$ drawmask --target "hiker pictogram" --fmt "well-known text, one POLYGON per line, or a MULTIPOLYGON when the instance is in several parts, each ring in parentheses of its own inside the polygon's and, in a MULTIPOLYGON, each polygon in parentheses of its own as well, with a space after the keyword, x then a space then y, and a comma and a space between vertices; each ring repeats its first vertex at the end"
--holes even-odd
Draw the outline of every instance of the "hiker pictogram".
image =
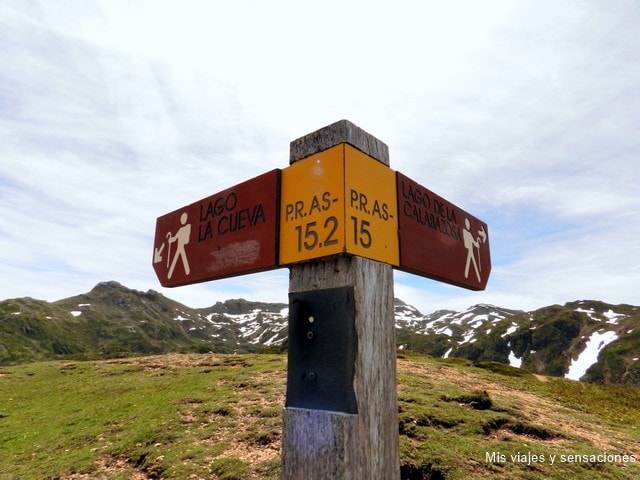
MULTIPOLYGON (((174 236, 170 231, 166 235, 168 242, 168 246, 167 265, 170 269, 166 278, 171 279, 179 258, 181 259, 186 275, 189 275, 190 269, 185 248, 185 246, 189 243, 191 231, 191 224, 187 222, 188 216, 186 212, 182 212, 180 219, 181 226, 174 236), (177 243, 173 258, 169 267, 169 262, 171 258, 171 246, 173 243, 177 243)), ((164 243, 160 251, 161 253, 164 243)))
POLYGON ((471 228, 469 219, 465 217, 465 228, 463 231, 463 237, 464 245, 467 250, 467 256, 465 268, 465 278, 469 278, 469 270, 471 265, 473 265, 478 282, 482 282, 480 274, 482 268, 480 250, 480 242, 482 239, 482 243, 486 243, 487 236, 483 226, 481 230, 478 230, 478 236, 474 237, 470 229, 471 228), (476 258, 476 249, 477 251, 477 261, 476 258))

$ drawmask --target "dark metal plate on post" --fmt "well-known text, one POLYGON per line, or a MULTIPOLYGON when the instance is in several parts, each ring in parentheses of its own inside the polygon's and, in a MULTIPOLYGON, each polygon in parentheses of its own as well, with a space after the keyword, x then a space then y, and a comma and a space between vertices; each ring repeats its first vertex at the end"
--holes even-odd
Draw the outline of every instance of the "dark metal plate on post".
POLYGON ((357 336, 355 326, 355 307, 353 286, 301 292, 293 292, 289 294, 289 319, 288 368, 286 406, 339 412, 357 414, 357 403, 353 385, 355 356, 357 349, 357 336))

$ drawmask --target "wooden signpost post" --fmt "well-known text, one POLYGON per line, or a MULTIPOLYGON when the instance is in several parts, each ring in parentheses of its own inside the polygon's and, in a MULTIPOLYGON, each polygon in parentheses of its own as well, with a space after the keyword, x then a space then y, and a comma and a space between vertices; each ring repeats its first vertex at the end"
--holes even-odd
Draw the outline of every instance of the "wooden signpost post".
MULTIPOLYGON (((396 380, 396 353, 393 307, 393 279, 392 264, 398 261, 395 194, 393 173, 388 168, 388 147, 350 122, 341 121, 291 143, 291 171, 297 172, 297 166, 305 164, 305 172, 315 194, 331 193, 331 205, 326 214, 337 212, 336 245, 331 245, 332 253, 344 254, 312 261, 297 257, 302 262, 290 266, 290 328, 313 333, 311 340, 304 334, 289 338, 289 368, 282 448, 282 480, 306 479, 399 479, 398 422, 396 380), (343 396, 356 399, 353 403, 338 401, 333 409, 315 409, 313 403, 315 396, 323 396, 345 385, 351 390, 343 396), (323 336, 341 328, 347 332, 324 342, 323 336), (336 358, 330 348, 339 341, 338 351, 354 353, 336 358), (297 363, 304 363, 303 371, 291 373, 297 363), (335 312, 324 304, 346 307, 335 312), (329 162, 337 164, 334 168, 323 168, 329 162), (356 165, 367 167, 358 172, 356 165), (332 366, 334 360, 343 364, 332 366)), ((283 174, 283 197, 285 221, 281 221, 281 261, 286 244, 282 237, 290 227, 286 221, 289 179, 286 168, 283 174)), ((296 238, 292 250, 298 253, 296 238)), ((301 254, 314 254, 314 248, 301 254)), ((295 205, 297 197, 290 197, 295 205)))
POLYGON ((290 166, 281 171, 275 170, 163 216, 157 220, 153 260, 154 268, 162 286, 176 286, 286 266, 290 267, 289 300, 289 343, 286 402, 283 417, 282 480, 370 479, 389 480, 400 478, 399 463, 395 328, 393 306, 393 267, 475 290, 485 289, 491 267, 487 225, 414 181, 390 169, 387 145, 348 121, 342 120, 291 142, 290 166))

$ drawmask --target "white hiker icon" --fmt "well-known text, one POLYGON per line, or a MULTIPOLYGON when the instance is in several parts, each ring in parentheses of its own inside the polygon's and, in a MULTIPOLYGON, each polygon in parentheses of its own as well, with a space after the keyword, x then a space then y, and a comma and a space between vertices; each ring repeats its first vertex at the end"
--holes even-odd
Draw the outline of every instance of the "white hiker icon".
POLYGON ((169 244, 167 259, 167 266, 169 266, 169 262, 171 258, 171 244, 177 241, 177 246, 168 274, 167 278, 171 279, 179 257, 181 258, 186 275, 189 275, 190 269, 185 249, 185 245, 189 243, 191 231, 191 224, 186 223, 188 218, 187 213, 183 212, 181 215, 180 220, 181 226, 174 236, 169 231, 166 236, 169 244))
POLYGON ((474 238, 470 230, 470 222, 468 218, 465 218, 465 228, 463 231, 463 237, 464 245, 468 252, 465 267, 465 278, 468 278, 469 274, 469 269, 472 263, 473 264, 478 282, 481 282, 480 272, 482 269, 480 251, 480 241, 482 238, 482 243, 486 243, 487 236, 483 226, 481 230, 478 230, 478 237, 474 238), (475 251, 477 247, 478 253, 478 261, 476 261, 475 251))

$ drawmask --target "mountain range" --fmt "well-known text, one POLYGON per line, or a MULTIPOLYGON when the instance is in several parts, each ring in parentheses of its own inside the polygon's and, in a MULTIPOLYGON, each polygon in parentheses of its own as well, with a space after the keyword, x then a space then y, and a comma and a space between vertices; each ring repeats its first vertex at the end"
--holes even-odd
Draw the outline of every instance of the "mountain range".
MULTIPOLYGON (((208 308, 190 308, 153 290, 140 292, 111 281, 99 283, 89 292, 54 302, 25 298, 8 299, 0 302, 0 365, 5 365, 60 358, 92 359, 179 352, 207 352, 230 353, 286 351, 288 324, 288 305, 284 303, 267 303, 236 299, 219 302, 208 308)), ((476 362, 492 362, 506 364, 542 375, 562 376, 576 380, 626 384, 640 386, 640 307, 625 304, 614 305, 588 300, 548 306, 528 312, 483 304, 473 306, 463 311, 441 310, 425 315, 397 298, 394 305, 398 350, 426 353, 434 357, 460 357, 476 362)))

